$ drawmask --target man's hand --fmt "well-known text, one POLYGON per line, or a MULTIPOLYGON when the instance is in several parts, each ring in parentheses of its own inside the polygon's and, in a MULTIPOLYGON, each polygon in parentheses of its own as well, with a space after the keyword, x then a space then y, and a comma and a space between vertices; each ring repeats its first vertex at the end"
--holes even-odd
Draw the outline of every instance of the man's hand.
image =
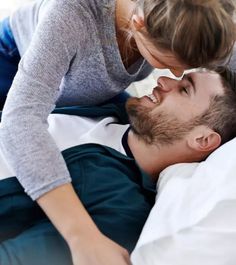
POLYGON ((87 237, 85 238, 81 237, 73 241, 70 245, 70 249, 72 254, 73 264, 76 265, 131 265, 129 254, 126 249, 123 248, 111 240, 100 233, 95 234, 89 238, 87 237))

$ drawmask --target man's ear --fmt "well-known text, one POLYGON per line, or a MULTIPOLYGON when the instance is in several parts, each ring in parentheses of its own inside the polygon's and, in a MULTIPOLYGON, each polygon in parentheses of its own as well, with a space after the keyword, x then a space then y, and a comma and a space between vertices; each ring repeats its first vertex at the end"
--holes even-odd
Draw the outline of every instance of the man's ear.
POLYGON ((132 21, 134 29, 137 31, 141 30, 144 26, 144 19, 142 15, 140 14, 134 14, 132 17, 132 21))
POLYGON ((221 145, 221 137, 218 133, 207 127, 203 126, 198 126, 197 128, 193 129, 188 138, 188 146, 193 149, 199 152, 204 152, 208 153, 214 150, 221 145))

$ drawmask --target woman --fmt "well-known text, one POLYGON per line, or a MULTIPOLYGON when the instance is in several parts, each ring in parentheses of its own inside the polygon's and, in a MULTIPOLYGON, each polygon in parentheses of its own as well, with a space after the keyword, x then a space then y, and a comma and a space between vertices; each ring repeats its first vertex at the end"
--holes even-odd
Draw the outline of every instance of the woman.
POLYGON ((32 199, 36 200, 65 239, 71 251, 74 264, 105 265, 120 265, 129 264, 129 259, 126 251, 100 233, 77 197, 70 183, 70 176, 60 153, 47 131, 47 118, 55 105, 98 104, 115 96, 125 89, 130 83, 145 78, 153 68, 168 68, 178 77, 186 69, 199 66, 212 66, 225 59, 230 55, 235 39, 235 27, 232 19, 235 8, 232 0, 142 0, 138 1, 124 0, 39 0, 19 9, 7 20, 2 23, 2 38, 1 61, 3 65, 0 81, 5 87, 1 88, 2 105, 8 92, 8 96, 3 112, 0 139, 4 153, 25 190, 32 199))

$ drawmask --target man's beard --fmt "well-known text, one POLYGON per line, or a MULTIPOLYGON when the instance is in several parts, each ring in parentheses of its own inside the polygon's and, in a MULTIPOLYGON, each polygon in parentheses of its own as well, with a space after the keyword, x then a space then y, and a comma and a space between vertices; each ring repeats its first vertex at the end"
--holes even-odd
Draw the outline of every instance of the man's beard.
POLYGON ((138 99, 132 98, 127 101, 126 105, 126 109, 129 117, 131 128, 136 136, 143 140, 146 144, 153 145, 168 145, 172 144, 176 141, 182 140, 187 133, 194 128, 197 124, 197 119, 193 119, 186 122, 182 121, 175 116, 160 110, 161 111, 154 113, 156 114, 151 113, 152 109, 141 105, 138 99))

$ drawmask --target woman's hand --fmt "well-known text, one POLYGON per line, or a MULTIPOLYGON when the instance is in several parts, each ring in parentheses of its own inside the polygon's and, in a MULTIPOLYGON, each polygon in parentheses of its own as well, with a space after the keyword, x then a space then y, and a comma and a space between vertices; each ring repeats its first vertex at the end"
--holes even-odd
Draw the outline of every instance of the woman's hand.
POLYGON ((99 232, 94 235, 90 237, 83 238, 82 236, 70 243, 70 248, 74 265, 131 265, 129 254, 126 249, 123 248, 99 232))

